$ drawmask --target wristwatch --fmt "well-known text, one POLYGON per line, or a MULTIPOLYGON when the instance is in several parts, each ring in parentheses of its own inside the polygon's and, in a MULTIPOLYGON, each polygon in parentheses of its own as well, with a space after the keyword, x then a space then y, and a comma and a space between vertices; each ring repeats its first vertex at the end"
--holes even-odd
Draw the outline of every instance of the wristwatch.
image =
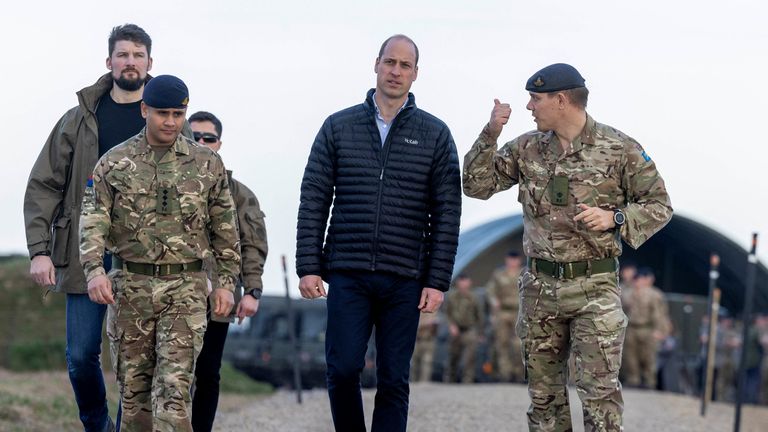
POLYGON ((245 293, 243 294, 251 296, 257 300, 259 300, 259 296, 257 296, 257 294, 256 289, 252 289, 245 291, 245 293))
POLYGON ((619 227, 623 226, 626 221, 626 219, 625 215, 622 210, 618 209, 613 209, 614 214, 613 216, 613 220, 616 226, 619 227))

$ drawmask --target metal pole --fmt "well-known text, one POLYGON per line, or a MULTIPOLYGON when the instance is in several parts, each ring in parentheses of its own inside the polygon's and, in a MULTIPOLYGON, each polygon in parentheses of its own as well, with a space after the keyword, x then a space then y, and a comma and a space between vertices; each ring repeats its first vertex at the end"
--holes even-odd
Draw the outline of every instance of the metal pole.
POLYGON ((714 386, 714 371, 716 351, 717 335, 718 314, 720 298, 721 293, 719 289, 715 289, 713 293, 713 303, 711 309, 712 311, 709 318, 708 339, 706 347, 706 359, 703 379, 702 400, 701 415, 704 416, 708 405, 711 400, 714 386))
POLYGON ((716 341, 716 329, 719 306, 720 292, 716 287, 717 281, 719 277, 719 267, 720 259, 718 255, 713 253, 710 258, 709 286, 708 293, 708 310, 709 320, 708 333, 705 355, 705 361, 702 378, 702 387, 701 416, 705 415, 708 404, 711 399, 712 387, 712 380, 714 367, 714 356, 716 341))
POLYGON ((284 280, 286 301, 286 307, 288 319, 290 335, 290 339, 293 350, 293 369, 294 387, 297 393, 297 403, 302 404, 302 387, 300 369, 300 359, 299 353, 300 349, 296 334, 296 324, 290 294, 290 289, 288 279, 286 255, 281 255, 284 280))
POLYGON ((741 409, 746 383, 746 350, 748 333, 751 323, 752 307, 754 292, 755 278, 757 263, 758 262, 756 252, 758 234, 753 232, 751 249, 748 258, 743 315, 743 322, 742 339, 737 392, 736 399, 736 407, 734 427, 735 432, 740 431, 741 409))

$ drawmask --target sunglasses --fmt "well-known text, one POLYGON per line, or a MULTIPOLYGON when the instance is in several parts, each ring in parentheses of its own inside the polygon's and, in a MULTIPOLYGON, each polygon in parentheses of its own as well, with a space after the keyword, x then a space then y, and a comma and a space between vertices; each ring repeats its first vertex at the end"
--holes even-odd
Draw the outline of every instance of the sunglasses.
POLYGON ((207 133, 193 132, 193 136, 195 141, 200 141, 202 138, 203 142, 212 144, 217 142, 220 138, 216 135, 211 133, 207 133))

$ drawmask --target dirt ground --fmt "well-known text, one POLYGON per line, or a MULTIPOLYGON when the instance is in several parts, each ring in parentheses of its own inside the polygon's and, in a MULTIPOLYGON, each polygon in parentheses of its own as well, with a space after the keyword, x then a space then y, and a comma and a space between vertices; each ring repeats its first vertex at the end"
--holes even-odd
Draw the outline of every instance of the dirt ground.
MULTIPOLYGON (((412 384, 408 430, 413 432, 454 431, 527 431, 525 413, 528 403, 525 386, 493 384, 464 385, 424 384, 412 384)), ((17 432, 78 431, 82 430, 66 372, 11 373, 0 369, 0 432, 17 432)), ((327 394, 323 388, 303 392, 303 404, 297 405, 294 392, 279 391, 270 396, 249 396, 222 394, 214 430, 226 432, 232 431, 321 432, 333 430, 328 404, 327 394)), ((719 403, 711 404, 706 417, 699 416, 699 399, 675 394, 626 389, 624 393, 625 403, 625 430, 632 432, 729 431, 733 429, 734 405, 719 403)), ((742 413, 742 432, 768 432, 768 407, 744 406, 742 413)), ((580 404, 573 390, 571 396, 574 431, 583 431, 580 404)), ((374 391, 366 389, 363 394, 368 422, 372 417, 374 391)), ((115 415, 116 388, 107 378, 110 415, 115 415)))
MULTIPOLYGON (((520 385, 447 385, 430 383, 412 385, 408 430, 413 432, 456 431, 482 432, 487 431, 527 431, 525 412, 528 404, 526 388, 520 385)), ((625 390, 625 430, 630 432, 733 431, 734 405, 718 403, 710 404, 706 418, 699 415, 699 400, 691 397, 673 394, 638 390, 625 390)), ((281 391, 272 396, 230 412, 219 412, 214 431, 240 431, 321 432, 333 430, 328 405, 327 395, 323 389, 303 393, 304 404, 298 406, 294 393, 281 391)), ((742 432, 768 432, 768 407, 745 406, 742 411, 742 432)), ((571 391, 572 417, 575 431, 583 431, 581 409, 575 392, 571 391)), ((366 390, 364 395, 367 422, 371 420, 374 392, 366 390)))

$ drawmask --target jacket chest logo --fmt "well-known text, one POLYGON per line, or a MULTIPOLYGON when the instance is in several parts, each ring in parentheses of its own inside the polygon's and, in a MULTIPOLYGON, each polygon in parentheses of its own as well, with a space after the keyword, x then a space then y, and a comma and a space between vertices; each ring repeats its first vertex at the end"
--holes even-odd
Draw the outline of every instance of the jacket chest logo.
POLYGON ((414 145, 418 145, 419 143, 419 141, 414 139, 406 138, 404 138, 404 142, 408 144, 414 145))

